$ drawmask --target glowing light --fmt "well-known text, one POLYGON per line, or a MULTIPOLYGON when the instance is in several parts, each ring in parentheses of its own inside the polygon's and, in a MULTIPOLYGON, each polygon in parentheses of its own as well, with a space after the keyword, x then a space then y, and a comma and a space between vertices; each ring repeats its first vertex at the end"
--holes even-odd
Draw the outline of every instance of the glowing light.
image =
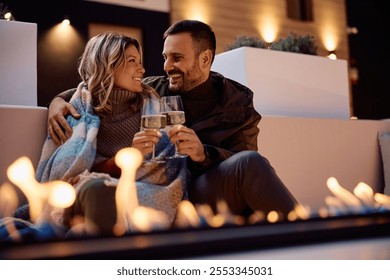
POLYGON ((148 207, 139 206, 135 208, 132 217, 132 223, 135 230, 143 232, 147 232, 158 229, 167 229, 167 224, 168 218, 166 214, 167 213, 148 207))
POLYGON ((8 167, 7 171, 7 175, 8 177, 14 184, 19 185, 24 185, 22 186, 28 188, 31 187, 27 184, 31 181, 35 181, 34 176, 34 168, 30 160, 26 157, 21 157, 8 167), (24 186, 25 183, 28 186, 24 186))
POLYGON ((351 35, 350 34, 354 35, 358 34, 358 28, 353 26, 354 27, 347 27, 347 34, 351 35))
POLYGON ((321 207, 318 211, 319 216, 322 218, 327 218, 329 215, 328 209, 327 209, 323 207, 321 207))
POLYGON ((323 42, 326 49, 330 52, 334 51, 337 47, 338 43, 337 42, 337 38, 334 34, 333 32, 329 31, 324 31, 322 37, 323 42))
POLYGON ((267 216, 267 221, 271 223, 275 223, 279 220, 279 216, 277 212, 275 211, 270 211, 267 216))
POLYGON ((21 157, 8 167, 7 171, 7 175, 10 181, 20 188, 25 195, 29 203, 29 208, 31 220, 39 224, 45 221, 47 213, 46 214, 43 210, 48 202, 52 206, 61 208, 69 206, 73 204, 76 196, 74 188, 68 183, 60 181, 54 181, 42 184, 36 181, 34 168, 30 160, 26 157, 21 157), (59 196, 64 196, 60 198, 59 196))
POLYGON ((185 18, 197 20, 207 23, 209 23, 210 17, 210 13, 208 9, 209 5, 204 3, 201 2, 203 1, 192 1, 192 2, 187 5, 186 4, 186 9, 184 12, 185 18))
POLYGON ((7 175, 10 181, 20 188, 25 195, 30 205, 30 215, 33 222, 37 220, 39 216, 42 212, 43 206, 42 195, 37 191, 39 186, 38 182, 34 179, 34 169, 32 164, 30 160, 26 157, 21 157, 9 166, 7 170, 7 175))
POLYGON ((257 28, 261 36, 264 40, 266 43, 270 44, 275 41, 276 38, 279 32, 280 26, 279 22, 278 21, 278 17, 276 16, 277 12, 276 8, 271 6, 263 6, 258 12, 257 28))
POLYGON ((290 221, 294 221, 298 219, 298 216, 296 212, 295 211, 291 211, 287 216, 287 219, 290 221))
POLYGON ((6 12, 4 15, 4 19, 8 21, 9 21, 13 20, 13 16, 12 16, 11 12, 6 12))
POLYGON ((373 189, 370 186, 363 182, 359 182, 358 184, 353 191, 356 196, 362 201, 364 205, 369 206, 374 206, 374 202, 375 202, 373 189))
POLYGON ((117 221, 114 230, 114 235, 122 235, 131 228, 131 222, 134 211, 139 205, 135 181, 136 179, 136 172, 138 168, 142 163, 143 157, 141 152, 135 148, 130 147, 119 150, 115 157, 115 162, 121 169, 121 173, 116 190, 115 197, 117 212, 117 221))
POLYGON ((253 224, 261 222, 264 222, 265 220, 265 216, 264 212, 258 210, 254 212, 248 219, 248 223, 253 224))
POLYGON ((336 60, 337 58, 337 56, 334 51, 333 51, 329 52, 329 53, 327 57, 332 60, 336 60))
POLYGON ((223 216, 219 214, 215 215, 210 219, 212 220, 209 220, 209 225, 212 227, 217 228, 221 227, 225 224, 225 220, 223 216))
POLYGON ((60 23, 64 26, 69 26, 70 24, 70 20, 69 19, 65 19, 60 23))
MULTIPOLYGON (((141 166, 143 159, 142 155, 136 148, 126 148, 119 151, 115 157, 116 164, 121 168, 122 172, 117 185, 115 198, 117 205, 117 222, 113 230, 117 236, 122 235, 129 229, 144 232, 148 232, 154 229, 164 230, 170 227, 166 213, 152 208, 139 206, 135 181, 137 169, 141 166)), ((26 157, 21 157, 8 167, 7 174, 11 182, 18 186, 25 194, 29 202, 31 219, 35 221, 39 218, 45 217, 42 211, 48 202, 52 206, 63 208, 71 206, 75 200, 76 196, 73 186, 63 181, 52 181, 41 184, 35 180, 34 169, 30 160, 26 157)), ((382 207, 390 211, 390 196, 379 193, 374 194, 373 189, 368 185, 362 182, 357 185, 352 193, 341 186, 335 177, 329 177, 326 183, 329 189, 334 195, 324 198, 328 208, 320 208, 318 212, 319 217, 325 218, 339 214, 355 212, 365 213, 365 211, 378 210, 382 207)), ((245 221, 243 217, 233 215, 230 211, 226 202, 220 199, 217 204, 217 215, 208 204, 195 206, 186 199, 179 203, 175 224, 179 226, 185 226, 200 227, 204 220, 211 227, 221 227, 227 224, 243 225, 245 221)), ((0 214, 9 215, 17 205, 17 196, 9 184, 4 184, 0 189, 0 214)), ((83 217, 75 217, 71 228, 74 233, 98 233, 95 225, 83 217)), ((311 215, 311 209, 300 204, 286 216, 289 222, 301 219, 309 219, 311 215)), ((284 219, 284 215, 276 211, 270 211, 266 217, 266 221, 270 223, 276 223, 284 219)), ((265 220, 264 212, 257 211, 248 219, 249 223, 261 222, 265 220)), ((16 228, 10 224, 6 227, 12 237, 17 240, 19 236, 16 228)))
POLYGON ((319 10, 316 16, 317 27, 318 29, 319 38, 322 42, 326 50, 330 52, 336 50, 338 46, 340 39, 340 31, 335 22, 334 18, 334 14, 331 7, 324 6, 323 9, 319 10))
POLYGON ((59 23, 49 30, 43 34, 42 40, 42 44, 46 46, 45 50, 48 56, 56 59, 60 58, 67 61, 70 60, 77 59, 75 52, 75 49, 80 48, 83 44, 83 39, 75 28, 72 27, 72 25, 64 25, 59 23))
POLYGON ((187 226, 189 225, 193 227, 198 227, 200 224, 200 218, 193 204, 187 200, 182 200, 178 205, 177 215, 176 219, 175 224, 181 227, 187 226))
POLYGON ((304 205, 298 204, 293 211, 290 212, 287 217, 288 220, 291 221, 298 219, 302 219, 305 220, 310 218, 310 209, 307 207, 302 206, 304 205))
POLYGON ((390 210, 390 196, 385 195, 380 193, 375 193, 374 197, 375 201, 382 205, 385 209, 390 210))
POLYGON ((10 216, 11 216, 13 212, 16 208, 18 204, 18 197, 16 192, 9 183, 4 183, 0 188, 0 217, 5 216, 3 217, 10 216))
POLYGON ((196 209, 200 217, 202 217, 209 225, 213 224, 213 220, 214 214, 212 208, 207 204, 202 204, 200 205, 196 205, 196 209))
POLYGON ((275 41, 277 34, 276 26, 270 19, 269 21, 265 21, 261 28, 261 32, 260 30, 261 35, 266 42, 270 44, 271 43, 274 41, 275 41))
POLYGON ((345 204, 345 205, 350 207, 355 210, 358 210, 361 205, 359 199, 350 192, 341 186, 338 182, 336 178, 332 177, 329 177, 327 181, 327 185, 330 191, 345 204))
POLYGON ((45 186, 49 187, 51 190, 48 200, 48 201, 51 205, 55 205, 56 207, 65 208, 70 207, 74 202, 76 198, 76 193, 72 185, 63 181, 62 181, 56 180, 58 181, 51 181, 47 183, 45 183, 45 186))

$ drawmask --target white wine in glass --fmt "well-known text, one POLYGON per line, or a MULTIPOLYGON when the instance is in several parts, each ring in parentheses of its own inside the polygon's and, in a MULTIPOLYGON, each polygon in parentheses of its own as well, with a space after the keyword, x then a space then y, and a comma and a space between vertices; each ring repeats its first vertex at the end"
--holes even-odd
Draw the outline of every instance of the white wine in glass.
MULTIPOLYGON (((172 127, 176 125, 185 124, 185 115, 183 106, 182 101, 180 96, 163 96, 161 99, 161 113, 166 116, 166 125, 172 127)), ((179 153, 177 147, 177 143, 175 143, 175 154, 170 158, 182 158, 188 156, 179 153)))
MULTIPOLYGON (((141 120, 141 130, 153 130, 157 131, 166 127, 166 117, 160 113, 160 100, 157 98, 145 98, 143 104, 141 120)), ((151 161, 164 162, 161 160, 157 160, 155 156, 155 146, 153 142, 151 161)))

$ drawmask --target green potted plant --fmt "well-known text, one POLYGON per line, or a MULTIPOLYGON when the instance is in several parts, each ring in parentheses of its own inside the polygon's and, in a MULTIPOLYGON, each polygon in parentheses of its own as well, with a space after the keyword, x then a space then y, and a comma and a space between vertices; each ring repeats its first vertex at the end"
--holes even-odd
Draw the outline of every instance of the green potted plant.
POLYGON ((232 43, 225 46, 225 51, 227 51, 241 47, 250 47, 266 49, 268 47, 267 43, 257 36, 251 36, 241 35, 236 37, 232 43))
POLYGON ((242 47, 251 47, 255 48, 268 49, 280 51, 290 52, 313 55, 317 55, 317 47, 316 42, 314 36, 310 35, 299 35, 291 31, 288 36, 280 39, 270 44, 266 42, 257 36, 249 36, 243 35, 237 36, 233 42, 225 47, 225 51, 227 51, 242 47))
POLYGON ((288 36, 286 38, 282 38, 275 42, 270 46, 270 49, 279 51, 283 51, 299 53, 311 55, 317 55, 317 47, 316 42, 314 36, 310 35, 299 35, 295 33, 291 32, 290 32, 288 36))

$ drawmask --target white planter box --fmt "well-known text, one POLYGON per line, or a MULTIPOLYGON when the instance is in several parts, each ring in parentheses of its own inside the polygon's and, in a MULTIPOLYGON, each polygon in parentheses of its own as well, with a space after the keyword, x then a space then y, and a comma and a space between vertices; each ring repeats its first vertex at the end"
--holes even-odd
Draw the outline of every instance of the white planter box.
POLYGON ((254 93, 254 106, 261 115, 272 115, 302 117, 336 118, 345 119, 350 118, 349 90, 349 82, 347 60, 331 60, 324 57, 263 49, 247 47, 242 47, 216 55, 212 70, 220 73, 249 87, 254 93))
POLYGON ((0 34, 1 38, 0 55, 0 104, 35 106, 37 105, 37 25, 34 23, 29 23, 13 21, 0 20, 0 34))

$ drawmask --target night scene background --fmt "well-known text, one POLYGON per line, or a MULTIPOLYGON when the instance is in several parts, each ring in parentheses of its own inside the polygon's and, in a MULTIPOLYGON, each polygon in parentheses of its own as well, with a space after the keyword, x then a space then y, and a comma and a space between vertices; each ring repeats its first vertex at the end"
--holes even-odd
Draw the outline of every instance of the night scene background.
MULTIPOLYGON (((358 71, 358 79, 351 86, 352 91, 353 115, 361 119, 381 119, 390 118, 390 93, 387 82, 390 49, 387 36, 389 32, 388 10, 384 7, 386 0, 345 0, 347 15, 347 26, 357 28, 358 33, 349 35, 350 66, 358 71)), ((114 24, 117 19, 118 24, 140 26, 145 30, 145 34, 150 34, 150 38, 144 38, 145 44, 145 64, 148 71, 147 75, 163 74, 160 66, 162 62, 161 54, 155 51, 155 48, 162 48, 161 35, 170 23, 169 15, 150 11, 135 11, 131 17, 125 16, 126 10, 122 7, 110 7, 110 12, 116 15, 112 20, 114 24), (157 26, 152 24, 150 19, 162 23, 157 26)), ((93 11, 89 10, 87 14, 82 14, 82 9, 79 8, 81 1, 76 0, 44 2, 38 1, 10 0, 0 0, 0 2, 11 7, 23 6, 23 9, 16 9, 18 15, 22 21, 35 22, 39 20, 41 29, 51 26, 57 15, 68 9, 76 10, 74 19, 76 24, 83 25, 88 15, 94 14, 94 20, 99 21, 107 18, 106 11, 93 11)), ((70 88, 61 79, 56 86, 47 85, 43 88, 37 88, 40 93, 38 97, 39 105, 44 106, 50 101, 53 95, 59 93, 58 88, 70 88)), ((67 69, 57 69, 65 73, 70 72, 72 83, 79 80, 73 64, 67 69)), ((87 30, 78 30, 87 36, 87 30)), ((40 84, 40 75, 38 75, 38 84, 40 84)))
POLYGON ((387 36, 390 32, 389 31, 390 24, 388 18, 388 10, 384 8, 386 1, 380 0, 346 0, 348 26, 358 28, 358 33, 349 35, 350 57, 351 63, 357 66, 359 77, 357 83, 352 85, 352 92, 355 115, 362 119, 377 119, 390 118, 390 91, 388 83, 389 81, 389 69, 388 71, 390 49, 387 36))

